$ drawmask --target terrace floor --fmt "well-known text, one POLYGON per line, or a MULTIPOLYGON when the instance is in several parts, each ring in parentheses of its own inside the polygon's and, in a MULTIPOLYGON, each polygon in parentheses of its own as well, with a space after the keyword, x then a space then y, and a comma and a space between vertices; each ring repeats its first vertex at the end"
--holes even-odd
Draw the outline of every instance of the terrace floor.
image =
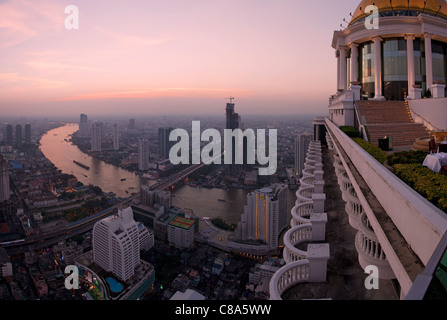
POLYGON ((330 257, 327 267, 327 281, 324 283, 305 283, 297 285, 286 291, 282 296, 282 300, 317 299, 350 300, 394 300, 399 299, 393 284, 391 280, 379 280, 379 289, 366 290, 364 283, 367 275, 360 266, 358 262, 358 254, 356 250, 354 241, 357 231, 350 226, 348 220, 348 216, 345 210, 345 202, 343 201, 341 191, 338 184, 333 163, 333 151, 328 150, 324 145, 322 148, 323 162, 325 186, 324 191, 326 195, 325 210, 328 215, 328 222, 326 226, 326 239, 325 243, 329 243, 330 247, 330 257))

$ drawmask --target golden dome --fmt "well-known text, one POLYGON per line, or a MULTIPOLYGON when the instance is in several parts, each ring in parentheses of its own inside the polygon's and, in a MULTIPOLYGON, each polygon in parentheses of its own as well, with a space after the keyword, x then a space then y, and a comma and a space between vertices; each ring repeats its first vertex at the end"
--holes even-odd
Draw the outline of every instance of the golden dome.
POLYGON ((422 13, 422 12, 435 15, 437 12, 439 16, 447 19, 447 2, 444 0, 409 0, 392 0, 390 3, 390 0, 362 0, 357 8, 354 12, 350 24, 351 25, 364 17, 368 15, 364 13, 366 7, 373 4, 379 8, 379 12, 391 11, 406 10, 416 11, 422 13))

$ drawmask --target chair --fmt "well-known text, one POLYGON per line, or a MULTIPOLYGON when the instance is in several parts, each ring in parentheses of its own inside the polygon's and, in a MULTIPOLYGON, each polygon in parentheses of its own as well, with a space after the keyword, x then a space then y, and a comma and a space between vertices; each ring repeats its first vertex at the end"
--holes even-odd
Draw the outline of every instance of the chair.
POLYGON ((442 153, 441 152, 447 153, 447 144, 440 144, 439 147, 438 152, 442 153))
POLYGON ((429 149, 430 153, 437 153, 438 149, 437 145, 434 138, 431 138, 429 142, 429 149))

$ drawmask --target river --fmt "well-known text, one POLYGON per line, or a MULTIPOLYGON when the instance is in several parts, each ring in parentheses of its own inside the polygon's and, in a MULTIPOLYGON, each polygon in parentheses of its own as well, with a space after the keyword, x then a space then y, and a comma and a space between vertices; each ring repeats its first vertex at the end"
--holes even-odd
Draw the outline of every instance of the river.
MULTIPOLYGON (((113 192, 119 197, 127 197, 134 192, 138 192, 141 184, 152 184, 157 181, 145 179, 127 170, 112 165, 90 156, 68 141, 73 133, 78 130, 78 124, 69 124, 49 131, 40 139, 40 148, 44 155, 59 169, 65 173, 72 174, 80 181, 85 184, 91 184, 99 187, 105 192, 113 192), (87 170, 75 164, 73 159, 91 168, 87 170)), ((228 189, 193 187, 185 185, 174 190, 172 202, 174 206, 191 209, 199 217, 220 217, 229 223, 238 223, 246 200, 246 195, 251 191, 240 189, 228 189)), ((289 220, 290 212, 296 198, 293 191, 289 191, 289 220)))

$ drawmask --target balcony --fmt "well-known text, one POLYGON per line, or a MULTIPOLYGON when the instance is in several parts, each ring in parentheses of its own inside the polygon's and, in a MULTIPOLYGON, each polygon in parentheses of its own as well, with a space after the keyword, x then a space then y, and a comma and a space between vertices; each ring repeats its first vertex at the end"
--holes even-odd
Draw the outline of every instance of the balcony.
POLYGON ((364 213, 363 207, 355 192, 354 188, 352 186, 348 189, 347 196, 347 202, 345 208, 346 211, 349 217, 349 224, 354 228, 358 230, 359 217, 364 213))
POLYGON ((359 264, 364 270, 367 266, 372 265, 378 267, 380 279, 392 279, 396 278, 383 250, 378 239, 369 223, 365 213, 363 213, 358 220, 358 232, 355 239, 355 245, 359 255, 359 264))
POLYGON ((287 264, 299 260, 306 259, 307 255, 307 251, 301 250, 296 247, 299 245, 312 240, 312 224, 308 223, 309 224, 304 224, 298 225, 288 230, 284 236, 284 248, 283 257, 286 263, 287 264))

